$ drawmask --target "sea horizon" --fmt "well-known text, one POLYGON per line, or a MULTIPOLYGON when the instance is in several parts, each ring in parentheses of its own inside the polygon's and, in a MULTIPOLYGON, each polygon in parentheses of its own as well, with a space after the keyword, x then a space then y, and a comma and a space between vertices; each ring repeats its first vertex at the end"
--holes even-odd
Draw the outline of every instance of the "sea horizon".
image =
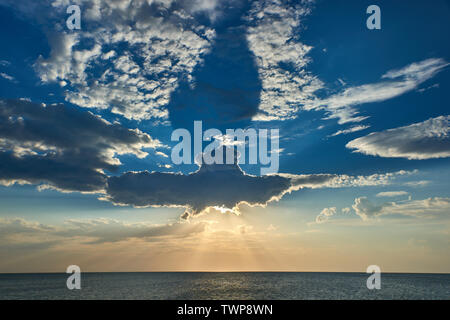
POLYGON ((0 274, 0 300, 126 300, 130 299, 137 300, 314 300, 318 299, 331 300, 398 300, 445 300, 450 298, 450 274, 381 273, 380 278, 381 288, 371 290, 367 284, 370 274, 359 272, 85 272, 80 274, 80 289, 69 290, 67 283, 71 274, 61 273, 44 273, 0 274))

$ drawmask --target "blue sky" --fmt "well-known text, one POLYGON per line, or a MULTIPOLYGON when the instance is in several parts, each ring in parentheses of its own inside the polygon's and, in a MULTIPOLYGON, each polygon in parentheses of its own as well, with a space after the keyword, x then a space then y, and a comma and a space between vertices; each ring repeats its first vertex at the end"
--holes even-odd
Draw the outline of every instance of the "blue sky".
POLYGON ((376 1, 208 1, 204 0, 106 1, 0 1, 1 39, 0 62, 0 229, 4 230, 0 255, 11 262, 0 264, 0 272, 11 272, 26 261, 36 263, 37 271, 61 271, 71 253, 89 270, 266 270, 363 270, 373 251, 381 265, 391 271, 449 272, 450 152, 448 103, 450 87, 449 1, 376 1), (246 165, 221 171, 214 167, 203 171, 195 165, 176 165, 171 162, 172 132, 179 127, 192 131, 195 120, 202 120, 204 129, 277 128, 280 133, 279 172, 273 176, 259 176, 260 165, 246 165), (122 265, 90 263, 96 249, 113 261, 130 248, 139 248, 162 261, 154 264, 142 261, 122 265), (81 30, 68 30, 66 7, 77 3, 81 9, 81 30), (373 3, 381 8, 381 30, 368 30, 366 8, 373 3), (254 259, 244 258, 228 248, 245 243, 256 251, 254 259), (198 256, 203 256, 188 266, 173 264, 185 254, 198 256), (333 254, 347 254, 352 264, 340 261, 333 254), (189 245, 200 239, 210 245, 200 248, 189 245), (386 242, 393 244, 392 252, 386 249, 386 242), (44 262, 50 253, 55 259, 44 262))

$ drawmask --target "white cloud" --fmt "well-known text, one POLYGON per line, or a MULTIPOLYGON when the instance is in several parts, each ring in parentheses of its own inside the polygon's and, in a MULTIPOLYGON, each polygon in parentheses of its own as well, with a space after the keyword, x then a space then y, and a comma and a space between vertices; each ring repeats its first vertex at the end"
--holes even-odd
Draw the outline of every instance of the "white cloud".
POLYGON ((378 205, 373 203, 365 197, 356 198, 352 207, 360 218, 364 220, 367 220, 384 215, 389 215, 396 214, 421 218, 448 217, 450 212, 450 198, 440 198, 438 197, 421 200, 409 200, 394 202, 383 203, 378 205))
POLYGON ((313 48, 300 42, 297 36, 301 18, 310 13, 310 10, 306 4, 296 5, 288 4, 277 0, 255 1, 247 18, 249 25, 247 36, 249 47, 255 55, 259 73, 262 83, 262 90, 260 100, 259 113, 252 119, 262 121, 279 120, 295 118, 300 107, 313 97, 313 92, 322 87, 322 83, 315 77, 305 71, 305 67, 309 61, 306 54, 313 48))
POLYGON ((165 158, 168 158, 168 155, 160 151, 156 151, 155 154, 161 156, 165 158))
POLYGON ((309 102, 304 106, 305 110, 325 110, 329 113, 327 119, 332 119, 336 118, 340 124, 352 122, 359 122, 367 118, 366 116, 359 116, 358 111, 355 106, 368 103, 384 101, 401 95, 415 89, 421 84, 434 76, 449 65, 445 60, 438 58, 433 58, 411 64, 401 69, 389 71, 382 76, 383 80, 377 83, 369 84, 348 88, 341 92, 324 99, 319 99, 309 102))
POLYGON ((421 187, 429 185, 431 182, 432 181, 425 180, 422 180, 418 181, 412 181, 404 183, 404 185, 411 187, 421 187))
POLYGON ((12 76, 10 76, 10 75, 6 73, 0 72, 0 77, 1 77, 12 82, 16 82, 16 79, 12 76))
POLYGON ((436 118, 432 118, 423 122, 412 124, 408 126, 401 127, 379 132, 375 132, 363 137, 351 141, 345 146, 348 148, 364 154, 369 155, 392 158, 400 158, 415 159, 419 160, 437 158, 444 158, 450 156, 450 151, 449 122, 450 116, 441 116, 436 118))
MULTIPOLYGON (((255 56, 262 85, 259 112, 252 120, 266 121, 291 119, 296 118, 299 110, 324 110, 328 113, 326 119, 338 119, 339 125, 351 122, 361 122, 369 116, 360 116, 356 105, 387 100, 413 90, 449 65, 445 60, 438 58, 433 58, 414 63, 400 69, 389 71, 382 76, 380 82, 346 88, 341 92, 322 99, 315 95, 316 91, 323 88, 324 84, 315 76, 305 70, 310 60, 308 54, 312 47, 300 42, 298 36, 301 25, 301 19, 309 14, 311 10, 308 3, 293 5, 277 0, 255 1, 247 18, 249 24, 247 35, 249 46, 255 56)), ((351 129, 339 131, 335 135, 363 130, 364 126, 359 126, 351 129)), ((342 86, 347 84, 339 79, 342 86)))
MULTIPOLYGON (((212 3, 198 0, 189 2, 156 0, 150 3, 143 0, 114 2, 102 0, 78 2, 83 6, 83 25, 87 29, 77 33, 66 33, 62 32, 49 34, 51 52, 48 58, 40 56, 36 62, 35 67, 43 82, 64 81, 69 84, 66 93, 66 100, 82 107, 108 109, 127 118, 137 120, 154 118, 167 119, 169 113, 165 108, 172 92, 176 89, 181 78, 192 82, 191 74, 194 68, 201 60, 201 56, 208 51, 215 31, 200 24, 193 16, 196 12, 217 12, 212 3), (109 48, 120 45, 124 49, 121 53, 109 48), (91 48, 87 43, 96 43, 91 48), (111 62, 112 66, 104 61, 111 62)), ((67 6, 66 1, 55 1, 52 6, 57 10, 65 10, 67 6)))
MULTIPOLYGON (((35 67, 43 82, 47 82, 68 79, 71 73, 73 73, 72 68, 72 49, 78 42, 78 36, 75 32, 70 34, 64 33, 56 33, 48 35, 51 49, 50 55, 47 59, 40 55, 36 62, 35 67)), ((76 77, 74 74, 71 78, 76 77)))
POLYGON ((364 130, 371 127, 369 126, 371 125, 359 125, 348 128, 349 129, 340 130, 336 132, 331 135, 330 136, 330 137, 337 136, 343 134, 347 134, 364 130))
POLYGON ((409 193, 405 191, 388 191, 386 192, 381 192, 376 195, 378 197, 393 197, 404 196, 409 195, 409 193))
POLYGON ((331 207, 329 208, 324 208, 316 218, 315 221, 318 224, 323 223, 329 220, 331 216, 335 215, 336 213, 336 207, 331 207))
POLYGON ((342 174, 343 175, 331 174, 322 174, 302 175, 286 174, 280 173, 279 175, 283 177, 290 178, 292 184, 291 191, 298 190, 302 188, 331 188, 354 187, 377 186, 389 185, 394 180, 399 177, 412 175, 418 172, 415 170, 411 171, 399 170, 401 171, 387 173, 375 174, 364 176, 353 176, 342 174))

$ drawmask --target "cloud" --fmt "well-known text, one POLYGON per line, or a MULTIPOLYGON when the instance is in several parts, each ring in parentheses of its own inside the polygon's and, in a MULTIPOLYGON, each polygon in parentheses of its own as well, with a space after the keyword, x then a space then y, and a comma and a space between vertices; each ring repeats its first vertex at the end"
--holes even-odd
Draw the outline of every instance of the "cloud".
POLYGON ((355 149, 355 151, 363 154, 390 158, 403 158, 419 160, 450 157, 450 151, 449 122, 450 116, 441 116, 436 118, 432 118, 423 122, 379 132, 375 132, 368 135, 351 141, 345 146, 350 149, 355 149))
POLYGON ((352 206, 358 216, 360 216, 363 220, 367 220, 370 218, 372 218, 381 214, 383 209, 383 205, 376 205, 374 204, 365 197, 359 197, 361 198, 356 198, 354 203, 352 206))
POLYGON ((315 221, 318 224, 323 223, 329 220, 331 216, 335 215, 336 213, 336 207, 331 207, 329 208, 324 208, 316 218, 315 221))
MULTIPOLYGON (((35 67, 43 82, 55 81, 60 80, 68 79, 71 73, 75 73, 75 70, 72 71, 72 49, 78 42, 78 33, 73 33, 69 34, 65 33, 53 33, 48 35, 51 49, 49 57, 45 59, 41 56, 39 56, 36 62, 35 67)), ((85 65, 89 61, 81 61, 78 59, 78 69, 86 69, 85 65)), ((82 73, 81 76, 85 76, 82 73)))
MULTIPOLYGON (((247 38, 249 45, 255 56, 259 74, 262 82, 262 88, 259 109, 253 120, 265 121, 293 119, 297 117, 300 110, 324 110, 328 113, 326 119, 338 119, 339 124, 354 122, 361 122, 369 117, 361 116, 356 108, 357 105, 388 100, 418 88, 421 84, 430 79, 449 65, 443 58, 432 58, 413 63, 403 68, 389 71, 382 75, 379 82, 346 88, 340 92, 325 98, 318 98, 316 92, 324 87, 324 83, 305 69, 310 62, 308 55, 312 47, 302 43, 298 37, 301 27, 301 19, 310 14, 312 9, 310 3, 293 4, 275 0, 255 1, 246 19, 248 23, 247 38)), ((365 126, 359 126, 349 129, 355 131, 338 131, 336 135, 362 130, 365 126)))
POLYGON ((404 183, 404 185, 411 187, 423 187, 428 185, 432 182, 428 180, 421 180, 419 181, 412 181, 404 183))
POLYGON ((207 208, 214 207, 238 212, 238 206, 243 203, 254 205, 264 206, 269 202, 279 200, 287 193, 305 188, 331 188, 384 185, 388 184, 399 175, 411 174, 410 172, 400 171, 395 173, 377 174, 366 176, 356 176, 328 174, 311 174, 305 175, 277 174, 262 176, 255 176, 244 173, 237 164, 229 165, 207 165, 203 164, 196 172, 186 175, 174 173, 150 172, 146 171, 140 172, 128 172, 120 176, 109 177, 106 195, 101 199, 110 201, 118 205, 131 205, 139 207, 154 206, 182 207, 186 208, 183 218, 204 212, 207 208))
POLYGON ((313 98, 313 92, 322 87, 322 82, 306 71, 305 67, 310 61, 307 55, 312 48, 300 42, 298 35, 302 19, 312 11, 308 3, 296 4, 289 2, 274 0, 254 1, 246 20, 248 21, 247 38, 249 45, 255 56, 259 74, 262 82, 262 90, 260 99, 259 112, 252 119, 261 121, 294 119, 302 105, 313 98))
POLYGON ((15 78, 6 73, 0 72, 0 77, 1 77, 9 81, 17 83, 15 82, 17 82, 15 78))
POLYGON ((421 84, 434 76, 445 68, 450 65, 444 59, 438 58, 433 58, 413 63, 401 69, 393 70, 389 71, 382 76, 382 81, 376 83, 347 88, 342 92, 338 93, 327 98, 308 102, 304 107, 305 110, 325 110, 329 113, 327 119, 332 119, 337 118, 339 124, 343 124, 351 122, 359 122, 368 118, 365 116, 360 116, 355 106, 367 103, 380 102, 399 96, 415 89, 421 84))
POLYGON ((129 172, 117 177, 110 177, 108 181, 107 194, 107 199, 117 204, 126 205, 130 204, 138 207, 151 206, 178 206, 187 208, 185 218, 190 214, 197 214, 209 207, 225 207, 231 209, 241 202, 263 205, 267 202, 279 196, 291 186, 289 179, 277 176, 268 176, 258 177, 245 174, 237 165, 203 165, 199 170, 188 175, 156 172, 129 172))
POLYGON ((372 203, 367 197, 356 198, 352 207, 360 218, 364 220, 367 220, 384 215, 395 215, 393 214, 422 218, 449 217, 450 207, 450 198, 441 198, 437 197, 420 200, 408 200, 396 202, 388 202, 377 205, 372 203))
POLYGON ((391 197, 404 196, 409 195, 409 193, 405 191, 388 191, 386 192, 381 192, 376 195, 378 197, 391 197))
POLYGON ((138 238, 148 241, 160 240, 166 238, 182 238, 204 232, 207 226, 206 222, 185 223, 179 222, 160 225, 151 224, 143 222, 135 223, 129 223, 113 219, 102 218, 82 220, 77 220, 73 219, 65 221, 63 225, 56 226, 52 225, 47 225, 36 222, 26 220, 22 218, 0 218, 0 238, 4 244, 9 244, 46 243, 50 245, 55 245, 57 240, 72 239, 76 237, 81 238, 85 244, 96 244, 110 242, 117 242, 134 238, 138 238))
POLYGON ((68 107, 61 104, 49 105, 39 104, 26 100, 6 100, 0 99, 0 183, 4 185, 19 183, 45 184, 52 187, 68 191, 82 191, 89 192, 103 190, 106 180, 105 170, 116 171, 121 163, 116 155, 131 154, 143 159, 147 154, 143 148, 154 148, 160 145, 159 141, 154 139, 137 129, 133 130, 125 128, 116 123, 112 124, 91 113, 68 107))
POLYGON ((204 232, 207 225, 205 222, 191 223, 183 223, 179 222, 160 225, 156 225, 147 223, 126 223, 119 220, 99 218, 101 219, 79 220, 70 220, 66 221, 64 228, 55 234, 66 237, 82 236, 95 239, 89 242, 90 244, 99 243, 123 241, 132 238, 140 238, 150 242, 156 239, 161 239, 165 237, 177 238, 181 238, 204 232))
POLYGON ((99 0, 95 1, 79 1, 83 9, 82 32, 73 33, 62 31, 66 27, 60 24, 60 16, 66 14, 67 1, 53 1, 51 10, 47 10, 46 5, 42 4, 40 12, 57 26, 47 34, 51 49, 49 57, 40 56, 34 66, 43 83, 56 82, 66 85, 66 100, 81 107, 106 109, 130 119, 167 119, 169 113, 165 108, 169 101, 171 93, 175 90, 181 80, 193 81, 191 74, 194 67, 202 61, 201 56, 209 50, 211 40, 214 36, 214 30, 199 23, 200 19, 195 18, 197 14, 207 14, 211 17, 218 15, 219 6, 216 1, 174 1, 156 0, 151 2, 142 0, 131 1, 114 1, 99 0))
MULTIPOLYGON (((161 122, 167 120, 170 112, 167 107, 175 91, 183 85, 193 88, 197 85, 193 73, 204 62, 204 58, 216 43, 215 21, 229 10, 244 6, 239 1, 175 0, 133 1, 81 0, 77 1, 83 8, 82 32, 66 32, 60 17, 65 15, 69 1, 59 1, 27 2, 7 1, 7 4, 38 20, 46 26, 51 51, 48 56, 39 56, 34 65, 43 83, 56 82, 63 86, 66 100, 81 107, 105 109, 133 120, 154 119, 161 122)), ((305 69, 310 62, 308 55, 312 47, 301 42, 299 36, 302 26, 302 19, 311 13, 313 1, 294 2, 277 0, 253 1, 243 20, 240 32, 245 38, 257 66, 261 85, 258 110, 239 115, 262 121, 293 119, 297 117, 300 110, 326 110, 329 118, 338 118, 340 123, 363 121, 367 116, 359 116, 355 106, 360 104, 387 100, 415 89, 449 65, 444 59, 434 58, 414 63, 401 69, 389 71, 381 77, 380 82, 347 88, 342 92, 323 99, 318 98, 314 93, 324 88, 323 82, 305 69)))
POLYGON ((340 130, 336 132, 331 135, 330 136, 330 137, 337 136, 343 134, 347 134, 364 130, 371 127, 369 126, 371 125, 357 125, 359 126, 354 126, 344 130, 340 130))

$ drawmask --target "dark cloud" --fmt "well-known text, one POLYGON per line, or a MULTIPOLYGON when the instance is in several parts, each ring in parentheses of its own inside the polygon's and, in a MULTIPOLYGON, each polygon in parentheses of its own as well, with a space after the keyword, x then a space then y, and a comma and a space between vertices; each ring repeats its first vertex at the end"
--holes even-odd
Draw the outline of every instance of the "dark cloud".
POLYGON ((204 165, 197 171, 188 175, 172 173, 150 172, 129 172, 117 177, 110 177, 108 181, 107 194, 106 198, 114 203, 122 205, 130 205, 142 207, 149 206, 181 206, 187 209, 183 217, 187 217, 190 214, 197 214, 209 207, 224 207, 230 209, 235 208, 239 203, 244 202, 253 205, 263 205, 270 201, 279 199, 287 192, 298 189, 304 186, 310 187, 323 185, 337 177, 333 175, 307 175, 303 176, 285 175, 252 176, 244 173, 237 164, 230 165, 224 164, 215 164, 211 165, 204 165))
POLYGON ((42 184, 62 190, 105 193, 104 198, 116 204, 139 206, 177 206, 186 208, 185 217, 191 214, 195 215, 210 207, 222 207, 233 209, 243 202, 253 205, 264 205, 268 202, 280 199, 285 193, 304 188, 333 187, 343 187, 388 184, 390 179, 408 172, 380 174, 364 177, 354 177, 345 175, 321 174, 298 175, 294 174, 277 174, 262 176, 255 176, 244 173, 237 164, 228 165, 224 164, 204 165, 197 171, 187 175, 174 173, 152 172, 130 172, 117 176, 108 176, 108 171, 116 171, 120 163, 115 155, 129 153, 142 157, 147 155, 142 148, 158 146, 159 142, 142 132, 125 128, 118 124, 112 124, 91 113, 59 104, 47 106, 24 100, 0 100, 0 183, 4 184, 23 183, 42 184))
POLYGON ((146 154, 141 148, 158 146, 159 142, 148 135, 137 130, 131 130, 123 127, 119 124, 112 124, 89 112, 80 111, 61 104, 47 106, 24 100, 0 100, 0 182, 7 185, 15 182, 30 183, 44 183, 56 188, 74 191, 97 191, 103 189, 107 178, 103 170, 116 171, 121 162, 114 156, 118 154, 130 153, 143 158, 146 154))
POLYGON ((200 213, 210 207, 219 207, 229 209, 238 209, 239 203, 246 203, 252 205, 264 205, 269 202, 278 200, 287 193, 305 188, 332 188, 387 185, 398 176, 408 175, 412 173, 403 171, 365 176, 356 176, 329 174, 306 174, 302 175, 282 173, 262 176, 249 175, 242 171, 238 164, 215 164, 209 165, 203 164, 196 172, 186 175, 180 173, 146 172, 128 172, 120 176, 109 177, 104 199, 119 205, 131 205, 139 207, 156 206, 174 206, 186 208, 183 218, 200 213))

